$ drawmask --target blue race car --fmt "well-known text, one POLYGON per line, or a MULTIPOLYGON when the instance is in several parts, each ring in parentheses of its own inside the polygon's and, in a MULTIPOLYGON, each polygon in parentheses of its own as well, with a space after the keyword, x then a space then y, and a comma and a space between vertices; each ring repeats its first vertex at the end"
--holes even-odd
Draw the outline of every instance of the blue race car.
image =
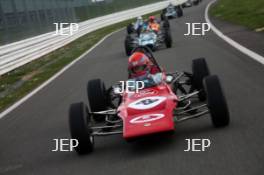
POLYGON ((183 11, 181 7, 182 6, 174 6, 173 4, 169 4, 167 8, 163 9, 160 18, 161 16, 161 20, 170 19, 183 16, 183 11))
POLYGON ((135 35, 131 34, 126 36, 125 43, 125 48, 126 54, 127 56, 131 55, 132 52, 134 48, 141 46, 145 46, 149 48, 153 51, 157 50, 159 47, 165 44, 166 47, 169 48, 172 46, 172 39, 169 26, 168 25, 167 20, 165 24, 165 22, 162 23, 161 28, 159 31, 154 31, 148 28, 148 26, 146 22, 142 27, 142 29, 139 35, 135 35))

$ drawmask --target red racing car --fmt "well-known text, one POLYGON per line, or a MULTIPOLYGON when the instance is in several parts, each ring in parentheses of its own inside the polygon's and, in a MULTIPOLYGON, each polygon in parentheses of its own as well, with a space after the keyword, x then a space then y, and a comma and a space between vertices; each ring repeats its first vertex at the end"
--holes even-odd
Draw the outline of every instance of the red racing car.
POLYGON ((166 73, 157 63, 154 57, 149 49, 144 47, 137 47, 135 51, 144 53, 149 57, 159 70, 155 78, 161 80, 157 83, 148 79, 135 79, 126 81, 133 85, 126 84, 130 88, 126 88, 129 92, 125 91, 121 93, 123 85, 118 83, 106 89, 104 83, 99 79, 95 79, 88 82, 87 88, 88 98, 90 105, 90 110, 83 102, 71 104, 69 112, 69 121, 71 134, 72 138, 78 140, 78 146, 74 149, 80 154, 85 154, 93 151, 94 145, 94 136, 104 136, 117 134, 121 134, 125 140, 133 140, 142 137, 160 133, 174 131, 177 123, 202 116, 210 112, 213 125, 216 127, 222 127, 229 124, 229 116, 228 107, 217 75, 210 75, 205 58, 194 59, 192 63, 192 73, 184 72, 180 72, 166 73), (136 89, 137 82, 144 83, 144 88, 136 89))

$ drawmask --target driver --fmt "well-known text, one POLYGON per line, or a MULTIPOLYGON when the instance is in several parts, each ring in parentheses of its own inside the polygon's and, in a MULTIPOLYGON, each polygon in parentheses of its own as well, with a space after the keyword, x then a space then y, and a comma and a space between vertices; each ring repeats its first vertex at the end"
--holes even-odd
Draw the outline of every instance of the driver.
POLYGON ((160 26, 158 22, 156 20, 155 16, 150 16, 149 18, 149 22, 148 27, 152 30, 156 32, 159 32, 160 28, 160 26))
POLYGON ((142 16, 138 16, 140 17, 137 17, 137 19, 134 25, 134 29, 137 30, 142 27, 144 22, 142 16))
POLYGON ((170 8, 174 8, 174 5, 170 2, 168 6, 170 8))
POLYGON ((136 52, 132 54, 129 59, 128 64, 129 79, 133 79, 136 81, 145 80, 149 80, 155 84, 159 84, 162 80, 162 74, 157 66, 154 64, 152 62, 144 53, 140 52, 136 52))

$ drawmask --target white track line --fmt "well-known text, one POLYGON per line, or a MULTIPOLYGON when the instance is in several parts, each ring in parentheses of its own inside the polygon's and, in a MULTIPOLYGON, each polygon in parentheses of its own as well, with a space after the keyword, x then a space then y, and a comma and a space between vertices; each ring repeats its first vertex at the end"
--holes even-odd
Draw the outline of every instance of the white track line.
POLYGON ((209 18, 208 12, 211 5, 217 1, 215 0, 213 1, 211 1, 207 6, 205 12, 205 19, 207 23, 211 26, 211 28, 216 35, 217 35, 232 46, 234 47, 246 55, 247 55, 257 61, 261 63, 262 64, 264 64, 264 57, 252 51, 233 40, 227 36, 225 35, 213 25, 209 18))
POLYGON ((12 105, 1 113, 0 114, 0 119, 2 118, 15 109, 23 103, 34 95, 42 89, 49 84, 63 73, 77 62, 83 58, 93 50, 105 40, 112 35, 124 29, 125 28, 122 28, 118 30, 111 33, 107 35, 102 39, 98 42, 91 48, 69 64, 67 65, 61 70, 57 73, 42 84, 31 92, 21 99, 12 105))

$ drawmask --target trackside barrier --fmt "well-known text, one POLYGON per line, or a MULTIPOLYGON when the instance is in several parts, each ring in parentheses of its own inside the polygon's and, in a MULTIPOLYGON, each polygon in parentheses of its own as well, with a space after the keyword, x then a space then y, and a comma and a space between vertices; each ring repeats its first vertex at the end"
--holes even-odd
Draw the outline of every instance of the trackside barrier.
POLYGON ((79 31, 71 35, 55 35, 55 31, 47 33, 30 38, 20 41, 5 45, 0 47, 0 76, 19 67, 43 56, 55 50, 64 46, 86 34, 92 32, 96 30, 119 22, 137 17, 137 16, 142 15, 163 9, 171 2, 176 5, 179 5, 183 3, 188 0, 168 0, 160 2, 135 8, 95 18, 79 23, 79 31))

